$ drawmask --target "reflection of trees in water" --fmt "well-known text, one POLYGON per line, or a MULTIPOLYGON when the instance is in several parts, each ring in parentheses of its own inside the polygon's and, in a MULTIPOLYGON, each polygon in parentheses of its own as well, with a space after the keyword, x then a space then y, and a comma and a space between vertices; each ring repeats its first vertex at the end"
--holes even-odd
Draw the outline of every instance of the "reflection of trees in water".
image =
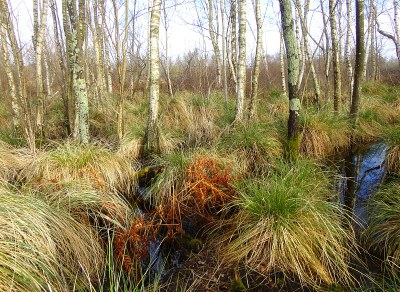
POLYGON ((344 207, 349 210, 360 227, 365 227, 367 222, 368 212, 366 204, 370 196, 377 191, 386 173, 385 160, 387 149, 387 145, 383 143, 379 143, 360 149, 352 149, 349 153, 344 162, 343 171, 344 176, 339 183, 340 199, 344 207))

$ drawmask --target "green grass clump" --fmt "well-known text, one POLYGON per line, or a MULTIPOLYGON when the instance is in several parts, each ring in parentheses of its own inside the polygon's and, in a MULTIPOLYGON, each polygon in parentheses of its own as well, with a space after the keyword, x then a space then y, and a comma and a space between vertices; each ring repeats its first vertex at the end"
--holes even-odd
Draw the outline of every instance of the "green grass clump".
POLYGON ((232 263, 244 262, 247 266, 265 275, 276 272, 282 272, 285 276, 298 278, 301 283, 316 287, 323 285, 330 285, 336 283, 350 284, 353 280, 348 269, 348 262, 350 254, 349 244, 352 243, 352 233, 345 229, 343 223, 344 216, 336 205, 327 201, 331 191, 329 187, 330 178, 322 169, 310 161, 299 160, 295 165, 289 165, 283 162, 277 163, 275 170, 263 179, 250 179, 242 183, 239 188, 241 195, 237 200, 236 205, 240 208, 239 212, 223 224, 228 227, 228 232, 222 236, 222 251, 226 260, 232 263))
POLYGON ((386 261, 396 270, 399 277, 400 277, 400 180, 395 180, 384 187, 375 194, 370 203, 370 209, 369 226, 366 232, 366 235, 368 239, 369 247, 383 253, 386 261))
POLYGON ((356 133, 356 139, 362 141, 375 140, 382 137, 385 133, 386 129, 388 125, 394 125, 399 122, 400 117, 400 113, 398 109, 398 105, 384 101, 382 98, 374 96, 369 96, 364 98, 360 108, 359 117, 357 122, 356 133))
POLYGON ((50 204, 30 193, 23 193, 1 186, 0 193, 0 290, 5 291, 68 291, 90 287, 90 282, 96 279, 101 272, 104 254, 94 228, 73 216, 68 209, 62 208, 56 204, 50 204))
POLYGON ((31 163, 23 169, 21 176, 29 181, 39 185, 51 183, 68 183, 74 181, 90 181, 95 188, 107 188, 113 191, 117 190, 129 196, 134 183, 135 161, 131 161, 119 153, 115 153, 103 146, 99 145, 82 145, 71 143, 56 145, 56 148, 38 153, 31 163))
POLYGON ((223 153, 235 153, 241 161, 243 165, 247 167, 249 174, 253 174, 262 173, 268 170, 272 160, 282 155, 283 147, 278 131, 273 123, 264 123, 258 122, 260 123, 240 124, 231 128, 225 133, 222 135, 217 147, 223 153))

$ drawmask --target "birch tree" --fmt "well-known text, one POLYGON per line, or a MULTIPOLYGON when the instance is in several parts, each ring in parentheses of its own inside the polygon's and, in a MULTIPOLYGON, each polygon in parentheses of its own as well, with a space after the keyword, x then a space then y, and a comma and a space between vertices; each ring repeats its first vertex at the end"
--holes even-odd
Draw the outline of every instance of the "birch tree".
POLYGON ((123 25, 122 42, 120 39, 120 31, 119 27, 120 25, 119 16, 119 12, 117 6, 116 0, 112 0, 114 16, 114 24, 115 30, 114 47, 116 55, 116 64, 118 79, 119 94, 118 107, 117 124, 117 128, 118 136, 120 140, 123 138, 124 132, 124 115, 125 93, 124 85, 125 85, 127 62, 127 51, 128 29, 129 22, 128 19, 128 1, 125 1, 124 8, 124 20, 123 25))
POLYGON ((299 123, 300 111, 300 100, 298 97, 298 87, 299 65, 299 59, 297 50, 292 9, 290 0, 281 0, 280 2, 281 20, 284 40, 285 44, 287 60, 288 84, 289 105, 288 134, 287 157, 292 160, 297 159, 299 151, 300 141, 299 123))
POLYGON ((339 102, 341 98, 341 74, 340 65, 339 44, 339 40, 338 36, 337 27, 335 8, 338 0, 329 0, 329 12, 331 32, 332 47, 333 63, 333 79, 334 97, 333 95, 334 101, 334 110, 336 113, 339 109, 339 102))
POLYGON ((85 77, 84 79, 83 60, 83 45, 86 31, 85 20, 85 0, 79 0, 77 8, 75 0, 62 0, 66 2, 67 13, 70 31, 69 34, 69 40, 67 40, 67 46, 69 46, 69 53, 70 55, 69 60, 70 64, 69 69, 71 70, 73 95, 75 103, 75 113, 74 138, 83 144, 87 144, 89 141, 89 113, 88 98, 85 77))
MULTIPOLYGON (((32 122, 32 118, 30 104, 27 97, 25 87, 24 85, 26 81, 24 70, 24 64, 22 54, 22 50, 18 43, 14 28, 14 26, 10 16, 10 11, 6 0, 0 0, 0 26, 1 38, 3 43, 8 40, 10 45, 16 73, 16 78, 13 79, 17 94, 17 98, 21 105, 22 110, 21 114, 24 126, 23 130, 25 139, 31 152, 34 153, 36 149, 35 144, 35 137, 34 128, 32 122)), ((7 53, 3 46, 3 50, 7 55, 7 53)))
POLYGON ((252 74, 252 82, 251 95, 249 104, 249 108, 248 119, 251 120, 253 119, 256 111, 256 106, 258 95, 258 84, 259 80, 260 66, 262 46, 262 24, 261 17, 260 0, 254 0, 253 4, 256 22, 257 30, 256 47, 256 51, 254 61, 254 66, 252 74))
POLYGON ((235 121, 240 123, 243 119, 243 113, 245 93, 246 75, 246 0, 238 0, 239 29, 239 33, 238 37, 239 43, 239 53, 237 74, 236 107, 235 121))
POLYGON ((166 1, 162 2, 163 22, 165 33, 165 62, 164 66, 163 66, 167 82, 168 88, 168 92, 171 97, 173 97, 173 93, 172 84, 170 76, 170 69, 169 48, 169 41, 168 43, 169 36, 168 32, 169 28, 169 22, 168 15, 166 7, 166 1))
POLYGON ((349 81, 349 93, 350 99, 351 101, 351 97, 353 88, 353 71, 351 59, 350 46, 352 27, 352 5, 351 0, 346 0, 347 16, 346 30, 345 47, 345 63, 346 65, 347 77, 349 81))
POLYGON ((362 80, 367 80, 367 72, 368 66, 367 66, 370 55, 371 43, 371 32, 373 25, 374 20, 373 13, 373 9, 370 4, 369 7, 368 20, 365 35, 365 55, 364 60, 363 71, 362 80))
POLYGON ((377 37, 376 33, 377 33, 376 21, 377 15, 376 16, 375 2, 374 0, 370 0, 371 2, 371 7, 370 7, 372 15, 371 30, 371 45, 370 43, 371 49, 371 70, 372 68, 371 76, 372 80, 376 81, 378 77, 377 58, 377 37))
POLYGON ((99 18, 99 12, 102 9, 98 6, 103 6, 102 0, 94 0, 93 5, 93 22, 90 22, 90 26, 93 38, 93 46, 95 55, 96 63, 96 82, 98 86, 98 98, 101 102, 105 96, 106 90, 106 84, 104 62, 104 58, 103 39, 104 37, 102 19, 101 14, 99 18))
MULTIPOLYGON (((376 23, 378 32, 383 36, 391 40, 392 40, 393 43, 395 47, 396 55, 398 62, 400 68, 400 30, 399 9, 399 1, 397 0, 393 0, 393 5, 394 15, 393 20, 394 18, 394 31, 393 33, 389 32, 386 31, 381 28, 378 19, 376 19, 376 23)), ((375 6, 375 10, 376 12, 376 8, 375 6)))
POLYGON ((306 0, 305 2, 304 9, 304 15, 301 9, 300 1, 299 0, 295 0, 296 9, 298 10, 298 14, 300 19, 302 31, 304 45, 305 55, 307 58, 310 69, 311 70, 314 87, 315 95, 315 99, 318 103, 319 102, 320 96, 320 87, 318 78, 317 73, 315 69, 314 63, 313 56, 311 53, 308 37, 309 32, 308 31, 308 26, 307 21, 310 3, 310 0, 306 0))
POLYGON ((2 21, 0 27, 0 40, 1 42, 0 51, 6 75, 9 88, 9 92, 11 99, 12 120, 15 133, 19 131, 20 126, 21 110, 18 99, 17 94, 17 90, 12 68, 10 60, 10 55, 8 46, 7 41, 7 33, 6 29, 5 22, 2 21))
POLYGON ((158 110, 159 92, 159 26, 160 22, 161 0, 153 0, 150 18, 150 30, 149 37, 150 35, 149 48, 149 63, 150 65, 149 70, 150 74, 149 79, 150 80, 149 85, 149 104, 150 102, 148 120, 144 140, 144 145, 143 154, 146 155, 160 151, 159 134, 158 110))
POLYGON ((285 71, 284 52, 285 49, 284 46, 283 32, 281 28, 280 33, 280 66, 281 80, 281 84, 282 94, 285 98, 287 96, 286 83, 285 71))
POLYGON ((230 19, 231 29, 230 33, 231 39, 231 55, 229 59, 230 60, 231 68, 231 74, 233 79, 236 85, 237 79, 237 27, 237 14, 238 14, 236 0, 230 0, 230 19))
POLYGON ((356 19, 356 57, 355 64, 354 85, 353 89, 352 100, 350 110, 350 118, 355 122, 358 112, 359 104, 360 100, 361 82, 363 72, 364 58, 365 51, 364 48, 364 0, 356 0, 355 3, 356 9, 355 7, 356 19))
POLYGON ((324 24, 323 27, 323 31, 325 38, 325 98, 326 96, 329 100, 330 93, 329 95, 330 88, 329 81, 329 76, 331 60, 330 45, 330 39, 328 31, 328 21, 326 18, 326 14, 325 12, 323 0, 320 0, 321 9, 322 15, 322 19, 324 24))
POLYGON ((225 106, 229 105, 228 104, 228 89, 227 70, 227 56, 229 59, 229 54, 227 48, 228 48, 226 34, 225 16, 226 6, 225 0, 220 0, 220 8, 221 20, 222 42, 222 72, 223 78, 224 98, 225 106))
MULTIPOLYGON (((221 75, 221 53, 219 47, 218 36, 215 31, 214 18, 214 1, 212 0, 208 0, 207 5, 208 3, 208 21, 210 37, 212 44, 216 61, 217 66, 216 73, 217 84, 220 85, 222 80, 221 75)), ((216 9, 217 14, 216 15, 216 20, 217 26, 219 25, 218 16, 218 9, 216 9)))
POLYGON ((40 136, 44 136, 43 125, 45 100, 44 91, 42 69, 43 48, 44 42, 44 35, 46 27, 47 19, 48 4, 48 0, 43 0, 42 7, 39 2, 41 1, 33 0, 34 16, 34 34, 33 41, 35 53, 35 61, 36 83, 37 108, 36 113, 36 129, 40 136))

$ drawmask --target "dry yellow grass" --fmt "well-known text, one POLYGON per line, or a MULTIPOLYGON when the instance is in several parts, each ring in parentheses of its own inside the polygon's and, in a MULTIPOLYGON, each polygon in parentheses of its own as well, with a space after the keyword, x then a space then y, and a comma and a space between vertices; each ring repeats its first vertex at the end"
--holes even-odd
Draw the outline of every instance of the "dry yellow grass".
POLYGON ((386 160, 387 162, 387 166, 390 173, 392 173, 396 174, 400 176, 400 145, 390 147, 388 152, 386 160))
POLYGON ((1 186, 0 193, 0 290, 5 291, 68 291, 90 287, 90 281, 94 281, 100 275, 103 264, 104 254, 94 228, 72 216, 68 209, 61 208, 57 204, 51 205, 36 196, 29 193, 23 193, 1 186))
POLYGON ((32 160, 32 155, 30 155, 28 150, 23 148, 19 149, 14 148, 1 141, 0 142, 0 179, 10 180, 16 176, 20 170, 27 166, 32 160))
POLYGON ((348 121, 342 116, 336 116, 332 113, 328 112, 319 112, 315 113, 311 112, 305 112, 303 118, 303 122, 300 147, 302 153, 311 158, 322 159, 340 150, 347 148, 350 144, 350 140, 352 133, 348 121))
POLYGON ((103 146, 91 145, 82 145, 66 143, 61 145, 57 145, 55 149, 39 152, 29 165, 24 168, 21 173, 21 177, 34 184, 39 185, 47 185, 53 183, 66 183, 83 181, 84 182, 90 182, 95 189, 107 189, 113 191, 117 191, 129 196, 135 184, 135 173, 137 169, 137 164, 135 160, 130 160, 129 157, 124 156, 124 152, 116 153, 109 150, 103 146))

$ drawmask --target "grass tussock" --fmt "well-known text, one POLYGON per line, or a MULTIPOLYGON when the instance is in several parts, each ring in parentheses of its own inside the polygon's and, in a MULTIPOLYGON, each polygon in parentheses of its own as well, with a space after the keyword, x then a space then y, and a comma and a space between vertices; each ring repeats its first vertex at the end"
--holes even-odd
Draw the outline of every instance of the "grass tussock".
POLYGON ((99 239, 93 227, 88 224, 78 220, 66 209, 62 208, 56 204, 50 204, 28 193, 20 193, 3 186, 0 189, 0 268, 0 290, 7 291, 45 291, 49 290, 60 291, 69 291, 73 289, 81 289, 85 287, 90 287, 90 282, 95 280, 101 273, 104 255, 99 239))
POLYGON ((270 123, 251 123, 249 124, 241 124, 228 130, 227 132, 222 135, 220 141, 217 146, 222 153, 232 153, 237 156, 245 168, 249 175, 265 174, 269 169, 272 161, 283 154, 283 149, 282 140, 278 130, 274 124, 270 123))
POLYGON ((200 151, 195 153, 177 152, 171 153, 162 159, 160 158, 155 159, 157 165, 163 165, 163 170, 153 183, 151 189, 147 195, 149 200, 155 208, 154 216, 159 219, 166 228, 166 238, 170 238, 183 233, 182 220, 185 218, 190 218, 191 224, 202 224, 215 221, 219 217, 224 205, 233 200, 235 192, 232 185, 234 180, 239 178, 242 174, 242 170, 239 165, 239 163, 234 156, 220 156, 216 152, 206 151, 200 151))
POLYGON ((324 159, 326 157, 346 148, 350 145, 351 131, 350 123, 348 121, 344 116, 333 114, 335 113, 327 112, 325 110, 316 112, 310 110, 304 112, 301 117, 301 121, 302 127, 300 147, 301 147, 301 152, 308 157, 319 159, 324 159))
POLYGON ((400 101, 389 102, 384 100, 382 97, 370 96, 364 97, 364 101, 361 105, 356 131, 356 138, 361 141, 375 140, 382 137, 385 133, 386 129, 389 125, 394 125, 399 122, 400 116, 400 112, 398 109, 398 104, 400 104, 400 101))
POLYGON ((16 177, 19 171, 25 167, 30 163, 32 159, 32 155, 25 149, 16 149, 5 143, 0 140, 0 179, 5 180, 10 180, 16 177))
POLYGON ((70 143, 66 143, 49 150, 38 153, 32 162, 24 168, 20 176, 35 185, 43 186, 54 183, 69 183, 75 181, 83 181, 90 182, 95 189, 106 189, 123 193, 129 195, 132 189, 134 182, 134 176, 136 169, 135 161, 129 161, 125 156, 113 152, 104 147, 96 145, 81 145, 70 143))
POLYGON ((387 263, 389 263, 392 268, 396 270, 399 277, 400 277, 400 201, 400 180, 395 180, 377 192, 370 203, 370 221, 366 234, 370 248, 384 253, 384 257, 387 263))
POLYGON ((230 230, 222 236, 221 247, 225 259, 233 265, 243 261, 249 268, 266 275, 276 272, 281 272, 290 278, 297 277, 301 283, 315 287, 337 283, 341 283, 350 285, 353 281, 348 269, 348 262, 350 254, 349 244, 353 242, 352 234, 343 227, 343 216, 337 206, 326 201, 330 195, 329 178, 320 167, 309 161, 298 161, 296 165, 290 166, 282 162, 278 163, 274 171, 263 179, 251 179, 241 184, 240 195, 235 204, 241 209, 237 214, 222 224, 230 230))
POLYGON ((386 160, 387 164, 388 170, 390 173, 399 175, 400 177, 400 124, 398 124, 393 126, 386 129, 384 138, 389 147, 389 148, 386 160))

